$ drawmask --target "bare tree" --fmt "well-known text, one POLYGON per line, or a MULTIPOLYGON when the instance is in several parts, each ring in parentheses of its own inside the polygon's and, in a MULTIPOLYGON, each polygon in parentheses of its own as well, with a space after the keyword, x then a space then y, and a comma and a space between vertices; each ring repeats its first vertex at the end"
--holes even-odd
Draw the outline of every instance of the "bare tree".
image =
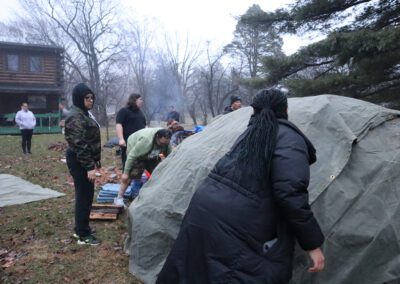
POLYGON ((165 60, 168 64, 171 71, 175 78, 180 90, 180 94, 189 113, 195 125, 196 123, 195 113, 196 114, 195 108, 197 99, 194 97, 192 91, 194 82, 193 78, 195 67, 198 62, 201 52, 198 44, 194 46, 190 46, 188 37, 187 36, 182 47, 181 43, 176 36, 174 41, 165 36, 165 46, 166 51, 165 56, 165 60))
POLYGON ((78 75, 80 81, 88 83, 96 94, 96 107, 94 110, 98 116, 100 123, 108 128, 107 111, 108 98, 107 94, 104 90, 105 75, 109 74, 108 69, 119 60, 122 52, 121 38, 116 28, 116 8, 112 1, 80 0, 71 1, 67 0, 20 0, 21 4, 34 19, 37 19, 42 32, 40 33, 46 42, 53 42, 59 44, 58 40, 62 41, 62 45, 66 50, 65 59, 67 63, 72 69, 71 74, 78 75), (54 38, 54 31, 49 33, 48 28, 57 30, 57 34, 62 34, 62 37, 54 38))
POLYGON ((216 114, 214 107, 214 101, 219 99, 217 86, 215 83, 216 80, 220 80, 224 76, 225 70, 222 70, 219 75, 217 71, 221 71, 220 60, 224 53, 219 54, 213 58, 210 55, 209 49, 207 49, 207 65, 204 69, 202 73, 202 77, 205 84, 206 90, 206 94, 208 105, 209 110, 214 118, 216 114))
POLYGON ((131 23, 127 32, 128 37, 127 52, 129 60, 129 64, 133 72, 133 79, 135 87, 142 97, 144 101, 144 105, 143 110, 146 116, 147 124, 150 124, 150 122, 157 113, 160 112, 160 107, 156 106, 152 103, 150 90, 153 79, 154 67, 154 63, 151 59, 154 57, 152 48, 154 37, 154 32, 151 28, 151 26, 147 21, 143 21, 141 24, 137 23, 131 23))
POLYGON ((232 79, 228 77, 235 74, 232 72, 227 74, 227 71, 230 70, 230 64, 222 65, 221 60, 224 55, 222 52, 214 56, 210 55, 210 51, 211 50, 207 49, 207 65, 203 67, 202 76, 202 80, 206 90, 207 105, 213 117, 221 113, 224 102, 228 96, 238 91, 239 87, 238 80, 232 79))
POLYGON ((197 124, 197 115, 201 114, 205 124, 210 114, 214 117, 222 111, 224 102, 229 95, 238 90, 238 84, 241 73, 222 62, 223 52, 212 56, 208 49, 205 57, 199 45, 191 43, 187 36, 182 42, 175 34, 175 38, 164 35, 164 40, 161 47, 155 50, 157 31, 146 19, 124 25, 117 23, 117 8, 112 0, 19 0, 29 13, 30 19, 22 18, 7 26, 7 32, 0 31, 0 36, 18 38, 22 42, 57 45, 65 48, 65 89, 68 94, 77 82, 86 82, 91 86, 97 98, 94 110, 102 125, 108 126, 107 112, 112 112, 120 107, 129 93, 135 91, 141 94, 145 102, 143 110, 148 123, 159 115, 169 105, 175 105, 181 113, 187 111, 195 124, 197 124), (200 61, 206 62, 200 67, 200 61))
POLYGON ((167 107, 172 105, 180 109, 183 105, 180 87, 173 72, 172 73, 168 62, 165 61, 165 57, 159 54, 155 59, 154 66, 155 66, 153 83, 150 90, 151 98, 152 105, 159 111, 159 115, 161 119, 165 119, 167 107))

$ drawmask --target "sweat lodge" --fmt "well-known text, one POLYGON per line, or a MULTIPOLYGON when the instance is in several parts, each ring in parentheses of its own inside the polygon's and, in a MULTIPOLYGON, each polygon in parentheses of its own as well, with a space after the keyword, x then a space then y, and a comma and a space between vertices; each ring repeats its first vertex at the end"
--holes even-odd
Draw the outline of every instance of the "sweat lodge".
MULTIPOLYGON (((400 279, 400 212, 399 208, 400 184, 399 165, 400 161, 400 112, 355 99, 330 95, 289 99, 289 120, 296 124, 313 143, 317 150, 317 162, 312 165, 309 195, 313 211, 322 228, 326 238, 323 248, 327 263, 325 270, 316 274, 306 272, 309 265, 306 254, 297 248, 292 283, 397 283, 400 279)), ((219 118, 205 128, 203 132, 188 138, 154 171, 152 179, 146 183, 141 192, 128 209, 129 225, 129 234, 125 249, 130 254, 129 271, 146 283, 154 283, 175 240, 183 217, 194 192, 216 163, 230 148, 235 140, 245 129, 252 111, 252 107, 246 107, 219 118)))

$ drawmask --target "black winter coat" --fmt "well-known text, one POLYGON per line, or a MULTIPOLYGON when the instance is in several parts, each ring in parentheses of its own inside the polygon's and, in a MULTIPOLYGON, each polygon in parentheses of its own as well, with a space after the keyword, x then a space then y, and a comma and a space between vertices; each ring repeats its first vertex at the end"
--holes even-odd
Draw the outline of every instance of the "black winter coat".
POLYGON ((286 283, 291 279, 294 247, 295 239, 304 250, 316 249, 322 245, 324 238, 319 226, 313 215, 308 202, 309 164, 316 162, 315 150, 310 141, 292 124, 286 120, 279 119, 279 128, 276 147, 272 160, 270 179, 257 179, 248 165, 238 163, 238 151, 231 151, 220 159, 213 170, 197 190, 190 203, 174 245, 158 277, 157 283, 230 283, 286 283))
POLYGON ((231 106, 227 106, 224 108, 223 115, 224 115, 229 113, 233 111, 232 107, 231 106))

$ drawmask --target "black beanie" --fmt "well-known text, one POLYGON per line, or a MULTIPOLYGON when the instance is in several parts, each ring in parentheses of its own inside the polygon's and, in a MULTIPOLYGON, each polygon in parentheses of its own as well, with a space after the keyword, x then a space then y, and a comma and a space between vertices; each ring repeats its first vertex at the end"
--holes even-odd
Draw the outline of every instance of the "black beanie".
POLYGON ((231 105, 237 101, 240 101, 241 103, 241 98, 238 96, 231 96, 230 100, 231 98, 231 105))
POLYGON ((86 95, 89 94, 93 94, 93 99, 95 99, 95 95, 91 89, 85 84, 83 83, 78 83, 74 88, 72 92, 72 97, 73 105, 85 111, 87 111, 87 110, 84 105, 84 100, 86 95))

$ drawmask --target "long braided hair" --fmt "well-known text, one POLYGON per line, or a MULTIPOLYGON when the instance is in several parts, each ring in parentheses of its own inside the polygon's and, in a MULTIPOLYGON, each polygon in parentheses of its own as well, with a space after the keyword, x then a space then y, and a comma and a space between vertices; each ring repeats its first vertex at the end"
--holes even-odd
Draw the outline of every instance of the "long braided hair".
POLYGON ((276 141, 278 130, 278 118, 288 119, 287 110, 287 97, 284 92, 279 89, 272 88, 270 89, 263 89, 255 96, 251 105, 254 109, 254 113, 250 119, 246 133, 247 132, 235 148, 239 150, 239 160, 254 168, 251 170, 260 178, 265 177, 265 174, 270 172, 271 161, 276 145, 276 141), (251 159, 255 162, 250 163, 251 159))

